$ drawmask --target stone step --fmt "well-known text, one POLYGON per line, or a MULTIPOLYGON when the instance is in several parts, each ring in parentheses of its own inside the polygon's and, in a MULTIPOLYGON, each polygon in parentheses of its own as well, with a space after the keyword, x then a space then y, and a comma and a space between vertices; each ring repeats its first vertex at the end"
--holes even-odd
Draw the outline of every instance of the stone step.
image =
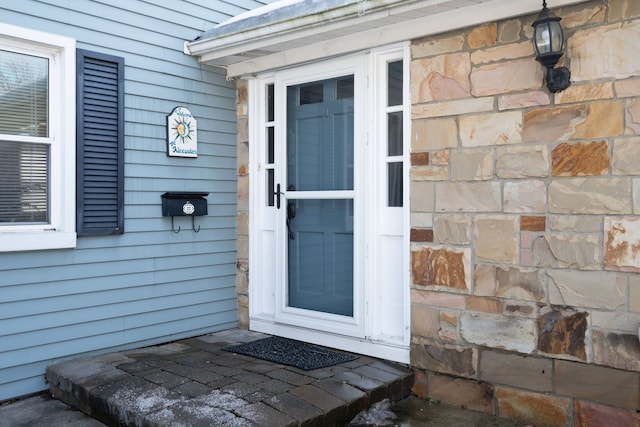
POLYGON ((396 402, 408 396, 413 383, 413 372, 406 366, 362 356, 353 361, 309 371, 223 351, 223 347, 261 338, 265 336, 238 329, 146 348, 63 362, 48 367, 46 375, 51 394, 108 425, 145 427, 186 425, 191 426, 320 426, 345 425, 359 413, 375 403, 387 399, 396 402))

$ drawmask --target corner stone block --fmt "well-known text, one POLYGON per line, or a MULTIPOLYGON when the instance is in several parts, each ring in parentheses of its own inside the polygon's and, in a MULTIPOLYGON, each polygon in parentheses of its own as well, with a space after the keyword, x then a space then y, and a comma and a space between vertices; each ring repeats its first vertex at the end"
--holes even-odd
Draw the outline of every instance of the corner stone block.
POLYGON ((411 344, 410 357, 410 361, 411 365, 419 368, 446 374, 456 375, 468 378, 476 378, 477 350, 470 348, 465 348, 457 346, 443 346, 430 343, 419 342, 414 339, 411 344))
POLYGON ((609 155, 609 146, 605 140, 600 142, 582 143, 573 144, 561 143, 552 151, 552 176, 580 176, 603 175, 608 172, 611 162, 609 155))
POLYGON ((508 318, 486 314, 474 314, 466 313, 461 316, 460 330, 462 338, 468 342, 478 345, 492 348, 512 350, 527 354, 535 350, 536 345, 535 334, 536 326, 534 320, 530 319, 508 318))
POLYGON ((608 366, 626 370, 636 371, 640 371, 640 360, 638 356, 640 353, 640 345, 637 334, 618 334, 620 333, 593 330, 593 343, 594 361, 596 364, 608 366))
POLYGON ((640 57, 636 55, 629 55, 628 52, 633 52, 637 47, 637 42, 640 38, 640 19, 624 24, 620 23, 577 32, 567 40, 567 50, 571 60, 571 77, 574 82, 596 80, 608 78, 619 79, 640 75, 640 57), (597 55, 593 54, 595 45, 597 48, 597 55))
POLYGON ((547 354, 566 355, 587 361, 585 340, 587 329, 587 321, 588 313, 554 309, 542 315, 538 321, 538 350, 547 354))
POLYGON ((500 262, 510 264, 517 264, 519 259, 519 245, 518 230, 519 232, 518 218, 514 216, 498 216, 494 217, 478 217, 476 220, 476 231, 475 252, 478 259, 491 262, 500 262))
POLYGON ((500 387, 496 387, 496 398, 498 402, 498 416, 502 418, 506 418, 515 420, 526 423, 530 423, 538 427, 552 427, 565 426, 569 424, 571 409, 571 401, 570 399, 523 391, 500 387))
POLYGON ((470 254, 468 249, 458 250, 458 251, 441 248, 425 247, 420 250, 416 250, 412 251, 412 273, 414 286, 440 286, 452 288, 467 292, 469 291, 470 277, 470 254))
POLYGON ((640 381, 638 373, 576 362, 555 360, 555 371, 556 393, 562 395, 635 410, 640 409, 640 381))
POLYGON ((496 152, 496 175, 501 178, 528 178, 545 177, 549 176, 549 153, 546 145, 528 145, 526 146, 505 146, 497 147, 496 152))
POLYGON ((604 256, 605 268, 609 270, 616 270, 634 272, 640 272, 640 218, 635 217, 621 218, 605 217, 604 228, 606 239, 604 256))
POLYGON ((438 400, 454 406, 490 415, 494 415, 494 390, 491 384, 484 383, 469 379, 451 377, 451 376, 429 373, 428 376, 428 397, 432 399, 438 400))
POLYGON ((541 392, 553 392, 552 376, 553 372, 553 360, 546 358, 539 358, 510 353, 491 350, 485 350, 480 353, 480 380, 496 384, 506 385, 541 392))
POLYGON ((574 427, 592 427, 615 426, 640 426, 640 414, 636 412, 627 410, 580 400, 574 401, 574 427))
POLYGON ((611 310, 621 309, 625 306, 627 283, 626 277, 621 274, 603 272, 553 269, 547 271, 548 281, 549 302, 554 305, 611 310))
POLYGON ((575 214, 631 214, 631 184, 629 178, 587 177, 579 177, 553 180, 548 186, 549 204, 550 213, 575 214))

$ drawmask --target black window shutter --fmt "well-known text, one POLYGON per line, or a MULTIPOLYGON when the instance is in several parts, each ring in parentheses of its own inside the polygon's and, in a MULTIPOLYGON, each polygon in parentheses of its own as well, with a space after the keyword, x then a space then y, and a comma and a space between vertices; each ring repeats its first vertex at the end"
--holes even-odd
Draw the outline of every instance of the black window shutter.
POLYGON ((119 234, 124 233, 124 58, 78 49, 77 54, 77 136, 77 187, 76 213, 77 217, 77 235, 82 236, 119 234))

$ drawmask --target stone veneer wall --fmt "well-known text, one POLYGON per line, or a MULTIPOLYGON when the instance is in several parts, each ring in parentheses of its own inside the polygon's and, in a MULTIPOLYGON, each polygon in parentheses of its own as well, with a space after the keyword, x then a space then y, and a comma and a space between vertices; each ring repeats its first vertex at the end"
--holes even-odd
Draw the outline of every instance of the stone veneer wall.
POLYGON ((249 329, 249 309, 248 284, 249 252, 249 174, 249 141, 248 118, 248 86, 246 81, 238 79, 237 84, 238 143, 237 159, 238 165, 237 175, 238 181, 238 210, 237 233, 238 256, 237 263, 236 286, 238 301, 239 327, 243 329, 249 329))
POLYGON ((640 346, 637 334, 640 323, 640 54, 640 0, 596 0, 557 10, 569 44, 563 60, 572 72, 572 87, 558 94, 550 94, 543 84, 543 68, 534 59, 531 41, 533 15, 414 41, 411 48, 412 141, 411 146, 411 361, 417 372, 414 393, 488 413, 541 425, 640 425, 640 346))

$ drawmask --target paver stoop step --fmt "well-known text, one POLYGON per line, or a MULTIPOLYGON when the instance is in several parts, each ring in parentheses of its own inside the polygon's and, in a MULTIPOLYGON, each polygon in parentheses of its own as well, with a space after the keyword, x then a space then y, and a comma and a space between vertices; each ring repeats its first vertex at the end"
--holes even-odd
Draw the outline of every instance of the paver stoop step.
POLYGON ((115 353, 103 356, 63 362, 48 367, 46 376, 52 394, 62 401, 76 407, 105 424, 113 426, 152 427, 166 427, 178 425, 201 426, 256 426, 265 427, 345 425, 359 413, 385 398, 395 402, 408 396, 413 383, 413 373, 408 367, 363 356, 353 361, 325 368, 308 371, 222 351, 222 347, 246 340, 249 333, 251 339, 256 339, 256 333, 225 332, 137 350, 115 353))

